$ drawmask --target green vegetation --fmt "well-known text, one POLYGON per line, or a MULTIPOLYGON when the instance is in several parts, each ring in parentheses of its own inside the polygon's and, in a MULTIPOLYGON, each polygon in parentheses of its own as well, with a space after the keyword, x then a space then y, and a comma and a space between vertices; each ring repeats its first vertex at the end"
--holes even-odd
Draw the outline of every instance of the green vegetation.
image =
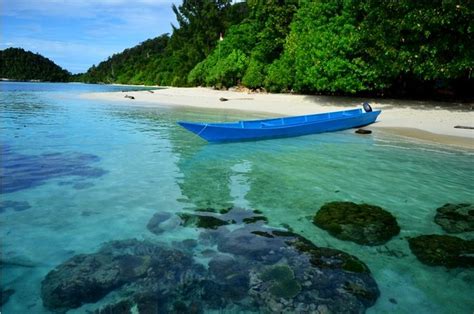
POLYGON ((225 31, 230 25, 238 23, 246 14, 246 6, 243 2, 231 5, 231 1, 224 0, 206 1, 185 0, 179 7, 173 5, 173 10, 176 15, 179 26, 173 26, 173 32, 172 36, 164 35, 144 42, 137 46, 115 55, 96 66, 91 67, 85 74, 77 76, 76 80, 93 83, 101 82, 158 85, 188 86, 187 76, 197 63, 206 58, 215 47, 220 33, 225 31))
POLYGON ((50 60, 42 56, 20 48, 9 48, 4 50, 0 51, 0 77, 9 79, 22 81, 33 80, 56 82, 64 82, 68 81, 70 77, 70 73, 54 63, 50 60))
POLYGON ((345 0, 332 1, 296 0, 263 1, 253 0, 233 4, 227 0, 184 0, 180 6, 172 6, 179 24, 170 36, 163 35, 113 56, 75 79, 90 82, 108 82, 181 86, 211 86, 222 88, 240 85, 253 89, 264 89, 274 92, 288 92, 336 94, 367 94, 401 96, 434 96, 467 97, 474 86, 474 4, 467 0, 401 1, 345 0), (224 34, 224 40, 219 40, 219 33, 224 34))
POLYGON ((164 50, 168 44, 169 38, 166 34, 162 36, 148 40, 135 47, 124 50, 121 54, 116 54, 101 63, 97 66, 92 66, 83 76, 78 76, 79 80, 89 83, 99 83, 142 84, 154 84, 157 79, 157 69, 160 61, 163 57, 164 50))

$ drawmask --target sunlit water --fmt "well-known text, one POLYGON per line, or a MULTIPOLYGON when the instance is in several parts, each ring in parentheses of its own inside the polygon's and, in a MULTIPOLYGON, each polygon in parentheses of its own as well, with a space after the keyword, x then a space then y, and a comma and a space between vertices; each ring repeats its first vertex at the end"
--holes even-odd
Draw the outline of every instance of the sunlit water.
MULTIPOLYGON (((40 296, 41 282, 48 272, 74 255, 96 252, 105 241, 125 239, 149 239, 169 243, 198 237, 199 229, 169 225, 161 235, 152 234, 146 227, 151 217, 158 212, 174 213, 191 212, 198 208, 225 208, 231 206, 262 211, 271 227, 289 228, 320 246, 336 248, 354 255, 367 264, 382 294, 367 313, 471 313, 474 309, 474 271, 470 269, 448 269, 423 265, 410 252, 406 238, 423 234, 445 234, 433 220, 437 208, 446 203, 474 202, 474 156, 472 152, 413 142, 380 132, 367 136, 355 135, 352 130, 293 138, 253 142, 210 145, 176 125, 177 120, 231 120, 256 116, 250 114, 208 110, 134 107, 79 98, 80 92, 125 90, 121 87, 69 84, 0 83, 2 165, 15 160, 16 168, 4 170, 1 200, 18 202, 16 207, 6 207, 0 215, 1 258, 1 286, 16 291, 2 307, 2 313, 47 313, 40 296), (397 218, 402 232, 385 245, 369 247, 336 239, 312 224, 312 217, 324 203, 339 200, 370 203, 385 208, 397 218)), ((81 308, 69 311, 80 313, 96 307, 87 303, 81 308)), ((463 233, 459 237, 473 240, 473 233, 463 233)))

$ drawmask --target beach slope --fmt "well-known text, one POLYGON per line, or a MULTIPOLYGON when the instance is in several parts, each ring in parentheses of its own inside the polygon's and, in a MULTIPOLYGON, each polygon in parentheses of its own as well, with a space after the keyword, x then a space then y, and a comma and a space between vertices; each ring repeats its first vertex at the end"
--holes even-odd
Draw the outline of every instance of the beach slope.
POLYGON ((83 97, 90 99, 109 101, 126 105, 143 106, 184 106, 226 110, 239 110, 260 113, 262 117, 297 115, 342 110, 359 106, 364 101, 368 101, 373 108, 382 109, 382 113, 377 122, 370 127, 425 141, 435 142, 446 145, 460 146, 466 148, 474 149, 474 129, 469 129, 474 127, 474 104, 462 104, 452 103, 379 99, 350 98, 346 97, 256 93, 234 90, 224 91, 207 88, 195 87, 191 88, 167 88, 145 91, 102 93, 87 93, 83 97))

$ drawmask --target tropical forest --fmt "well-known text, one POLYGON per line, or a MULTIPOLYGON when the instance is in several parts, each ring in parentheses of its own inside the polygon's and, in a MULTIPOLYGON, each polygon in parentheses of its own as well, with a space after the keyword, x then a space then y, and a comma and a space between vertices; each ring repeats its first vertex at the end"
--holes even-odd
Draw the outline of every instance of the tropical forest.
POLYGON ((184 0, 180 6, 172 6, 178 22, 171 35, 165 34, 122 52, 91 68, 77 79, 86 82, 122 83, 176 86, 211 86, 223 88, 239 85, 253 89, 262 89, 272 92, 284 92, 336 94, 370 94, 398 96, 411 96, 431 94, 466 96, 473 87, 474 49, 474 2, 468 0, 454 1, 439 0, 429 1, 383 1, 363 0, 313 1, 308 0, 264 1, 251 0, 237 3, 223 0, 184 0))

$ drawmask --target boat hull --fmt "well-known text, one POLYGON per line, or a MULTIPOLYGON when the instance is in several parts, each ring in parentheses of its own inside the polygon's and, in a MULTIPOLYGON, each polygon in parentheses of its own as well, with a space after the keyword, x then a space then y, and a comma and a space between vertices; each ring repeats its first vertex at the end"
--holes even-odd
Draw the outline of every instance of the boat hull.
POLYGON ((381 112, 380 110, 369 112, 365 112, 359 109, 314 115, 261 120, 245 121, 241 121, 234 123, 209 123, 177 122, 183 127, 201 137, 209 142, 228 142, 243 141, 300 136, 304 135, 336 131, 365 126, 374 123, 381 112), (332 113, 336 118, 330 118, 332 113))

